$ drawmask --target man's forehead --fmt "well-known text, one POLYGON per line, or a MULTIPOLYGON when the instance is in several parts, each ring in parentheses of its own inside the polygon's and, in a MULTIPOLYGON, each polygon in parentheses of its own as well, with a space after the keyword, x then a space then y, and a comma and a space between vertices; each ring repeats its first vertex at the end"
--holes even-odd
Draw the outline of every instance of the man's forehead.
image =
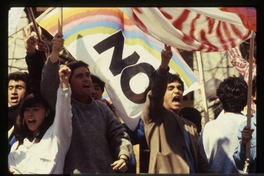
POLYGON ((25 82, 21 80, 10 80, 8 84, 9 85, 25 85, 25 82))
POLYGON ((180 82, 178 81, 174 81, 170 83, 168 83, 168 86, 177 85, 178 86, 182 86, 180 82))
POLYGON ((80 68, 76 68, 73 73, 73 75, 82 74, 88 74, 86 73, 90 74, 90 70, 88 68, 84 67, 78 67, 80 68))

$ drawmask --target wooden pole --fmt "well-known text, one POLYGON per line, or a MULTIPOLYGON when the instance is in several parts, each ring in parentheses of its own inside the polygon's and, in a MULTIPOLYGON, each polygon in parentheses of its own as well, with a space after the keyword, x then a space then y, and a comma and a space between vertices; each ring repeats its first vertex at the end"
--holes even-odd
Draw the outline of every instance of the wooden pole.
MULTIPOLYGON (((254 45, 254 38, 253 36, 250 40, 250 44, 249 61, 249 67, 248 72, 249 70, 248 83, 247 101, 247 125, 250 129, 251 127, 251 116, 252 118, 251 109, 252 91, 252 73, 253 63, 254 45)), ((244 173, 248 173, 248 167, 250 160, 250 140, 249 140, 246 145, 246 157, 245 164, 243 170, 244 173)))
POLYGON ((39 28, 36 22, 34 14, 31 7, 27 7, 28 13, 29 13, 29 17, 31 21, 33 24, 34 29, 37 35, 39 40, 42 40, 42 38, 40 34, 39 28))
POLYGON ((208 107, 208 106, 205 90, 205 85, 204 76, 203 67, 201 53, 200 51, 197 51, 195 52, 198 64, 199 77, 200 83, 200 87, 202 96, 202 100, 204 109, 205 125, 208 121, 209 123, 208 107))
MULTIPOLYGON (((13 38, 12 36, 12 38, 8 40, 8 45, 9 45, 15 41, 18 37, 22 35, 21 32, 21 28, 14 36, 13 38)), ((38 22, 42 20, 43 17, 46 17, 44 16, 50 12, 50 11, 54 9, 55 8, 49 8, 44 12, 38 17, 37 17, 36 21, 38 22)), ((26 26, 25 25, 25 29, 28 29, 31 24, 33 24, 32 21, 26 26)))
POLYGON ((63 9, 64 8, 60 7, 58 9, 58 32, 62 34, 63 30, 62 25, 63 27, 63 9))

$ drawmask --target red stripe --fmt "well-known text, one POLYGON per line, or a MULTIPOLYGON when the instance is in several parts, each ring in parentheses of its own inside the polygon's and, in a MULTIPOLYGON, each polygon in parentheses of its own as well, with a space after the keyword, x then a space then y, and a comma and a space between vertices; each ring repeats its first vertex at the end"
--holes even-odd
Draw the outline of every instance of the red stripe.
POLYGON ((208 29, 209 29, 208 33, 211 34, 213 31, 213 27, 215 24, 215 19, 207 17, 206 18, 208 25, 208 29))
POLYGON ((241 32, 234 24, 230 24, 231 28, 237 36, 241 39, 243 38, 243 34, 241 32))
POLYGON ((188 17, 190 13, 190 11, 185 9, 177 19, 173 21, 172 25, 179 30, 181 30, 182 32, 183 26, 183 22, 186 21, 186 20, 188 17))
POLYGON ((202 38, 202 43, 206 43, 209 47, 207 51, 210 52, 219 50, 216 48, 218 47, 216 47, 210 43, 206 36, 206 34, 205 30, 201 30, 200 34, 201 40, 202 38))
POLYGON ((172 20, 173 18, 174 17, 160 8, 158 8, 160 11, 167 19, 172 20))
MULTIPOLYGON (((219 40, 219 42, 223 45, 225 50, 227 49, 227 46, 225 45, 226 41, 224 40, 225 36, 223 34, 223 29, 220 28, 223 26, 225 26, 225 23, 224 23, 220 21, 219 21, 217 25, 216 32, 218 36, 217 36, 219 40)), ((226 31, 228 30, 224 30, 224 32, 226 31)))
POLYGON ((141 28, 141 30, 145 31, 143 32, 148 32, 147 28, 143 23, 137 16, 134 12, 133 10, 132 12, 132 16, 134 20, 134 21, 137 25, 137 26, 141 28))
MULTIPOLYGON (((223 30, 222 28, 222 31, 224 32, 225 38, 229 41, 227 42, 231 44, 228 45, 232 47, 231 48, 235 47, 235 41, 233 37, 232 37, 230 32, 228 28, 228 24, 224 22, 221 22, 223 30)), ((226 46, 225 44, 224 49, 227 50, 228 48, 227 44, 226 46)))
MULTIPOLYGON (((205 46, 202 42, 201 44, 197 51, 201 51, 204 50, 205 46)), ((193 51, 194 51, 194 50, 193 49, 193 51)))
POLYGON ((195 27, 196 22, 200 17, 202 15, 198 14, 197 14, 195 18, 193 19, 191 23, 190 36, 193 38, 195 38, 194 32, 196 31, 196 25, 195 27))
POLYGON ((142 14, 143 13, 141 9, 139 8, 135 8, 137 7, 133 8, 132 9, 136 11, 140 14, 142 14))
POLYGON ((183 39, 182 37, 183 42, 184 42, 189 45, 192 45, 195 40, 189 36, 183 33, 183 39))

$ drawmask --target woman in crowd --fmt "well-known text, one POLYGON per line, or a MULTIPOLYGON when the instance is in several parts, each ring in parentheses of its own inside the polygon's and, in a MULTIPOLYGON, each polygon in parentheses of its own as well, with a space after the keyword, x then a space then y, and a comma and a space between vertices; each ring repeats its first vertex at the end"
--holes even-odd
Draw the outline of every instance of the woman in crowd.
POLYGON ((72 133, 72 128, 71 124, 72 118, 72 112, 70 103, 71 101, 71 90, 68 81, 71 70, 64 65, 61 65, 59 72, 60 80, 60 85, 57 92, 57 98, 55 116, 49 105, 40 93, 31 94, 26 97, 21 104, 20 111, 15 127, 15 134, 17 141, 12 145, 11 150, 8 156, 8 161, 10 173, 17 174, 63 174, 63 169, 65 157, 70 145, 72 133))

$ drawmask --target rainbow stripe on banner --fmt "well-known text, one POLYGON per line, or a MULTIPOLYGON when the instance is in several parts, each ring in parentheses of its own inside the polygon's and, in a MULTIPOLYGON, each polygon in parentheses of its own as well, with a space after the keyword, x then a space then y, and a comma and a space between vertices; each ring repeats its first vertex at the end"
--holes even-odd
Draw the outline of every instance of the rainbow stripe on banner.
MULTIPOLYGON (((163 48, 163 44, 152 37, 147 35, 137 28, 132 20, 120 10, 117 8, 65 8, 63 11, 63 33, 65 41, 65 46, 68 47, 72 43, 77 40, 78 36, 84 36, 101 33, 102 34, 111 34, 121 29, 126 39, 125 43, 132 46, 140 44, 142 46, 152 54, 155 58, 160 59, 160 53, 163 48)), ((178 51, 175 50, 173 58, 172 57, 173 62, 171 62, 171 68, 181 75, 189 88, 193 83, 197 81, 196 77, 192 71, 188 66, 180 55, 178 51)), ((58 31, 58 23, 57 25, 58 15, 55 9, 45 17, 47 19, 42 20, 39 24, 53 35, 58 31)))
MULTIPOLYGON (((142 93, 146 90, 149 81, 147 75, 152 70, 157 69, 160 63, 161 54, 164 44, 153 37, 141 31, 127 15, 120 8, 63 8, 63 32, 65 48, 78 60, 82 60, 89 64, 89 67, 92 73, 100 77, 106 84, 106 89, 109 96, 115 107, 125 122, 132 130, 136 128, 144 102, 140 98, 130 97, 126 95, 135 95, 139 97, 143 97, 142 93), (122 62, 127 58, 139 59, 118 71, 110 69, 110 65, 114 64, 113 59, 117 62, 115 54, 119 52, 114 49, 119 48, 122 52, 122 59, 118 62, 122 62), (99 52, 98 47, 108 47, 103 52, 99 52), (124 77, 129 77, 130 82, 126 84, 124 77)), ((176 48, 172 48, 173 56, 170 65, 170 71, 180 74, 184 82, 185 86, 184 94, 199 88, 196 76, 183 59, 176 48)), ((53 10, 40 20, 39 25, 54 35, 58 32, 58 9, 54 8, 53 10)))

